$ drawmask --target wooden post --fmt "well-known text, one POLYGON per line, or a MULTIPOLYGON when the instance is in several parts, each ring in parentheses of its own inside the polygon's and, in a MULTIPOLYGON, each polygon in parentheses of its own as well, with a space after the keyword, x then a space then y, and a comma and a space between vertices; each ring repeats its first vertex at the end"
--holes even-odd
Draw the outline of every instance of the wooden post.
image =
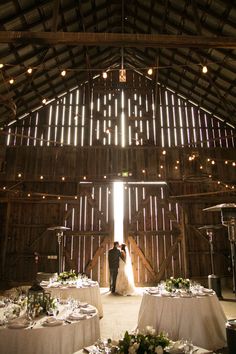
POLYGON ((9 226, 10 215, 11 209, 11 204, 9 200, 8 199, 7 206, 6 219, 5 228, 5 232, 3 238, 3 245, 1 255, 1 276, 2 280, 5 280, 6 278, 6 273, 5 269, 6 265, 6 257, 8 240, 9 226))
POLYGON ((188 252, 187 237, 186 232, 186 228, 185 226, 187 222, 187 216, 184 210, 184 208, 181 208, 180 220, 180 224, 181 234, 182 236, 181 240, 183 255, 183 262, 184 276, 185 278, 189 278, 189 267, 188 252))

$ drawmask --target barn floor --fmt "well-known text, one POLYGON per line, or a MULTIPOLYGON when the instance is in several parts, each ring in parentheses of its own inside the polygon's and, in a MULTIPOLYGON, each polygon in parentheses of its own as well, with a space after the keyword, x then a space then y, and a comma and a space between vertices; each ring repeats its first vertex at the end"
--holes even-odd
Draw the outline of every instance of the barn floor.
MULTIPOLYGON (((106 338, 112 338, 116 339, 120 337, 124 334, 125 330, 132 330, 136 327, 137 323, 138 313, 140 305, 142 298, 142 293, 145 288, 137 288, 137 296, 131 296, 123 297, 118 295, 114 295, 109 292, 107 288, 102 288, 101 290, 104 315, 100 322, 101 330, 101 337, 105 339, 106 338)), ((236 318, 236 297, 231 290, 223 290, 222 293, 223 297, 223 301, 220 301, 227 318, 230 319, 236 318)), ((227 354, 227 349, 217 351, 217 353, 227 354)))

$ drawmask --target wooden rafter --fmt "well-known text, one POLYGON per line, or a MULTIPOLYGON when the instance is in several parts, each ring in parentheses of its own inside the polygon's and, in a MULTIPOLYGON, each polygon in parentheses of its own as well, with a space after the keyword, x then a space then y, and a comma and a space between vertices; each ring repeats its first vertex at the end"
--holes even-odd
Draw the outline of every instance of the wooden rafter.
POLYGON ((216 48, 236 48, 236 37, 229 36, 227 37, 220 36, 216 37, 208 36, 184 35, 135 34, 121 33, 103 33, 59 32, 47 32, 13 31, 0 31, 0 43, 25 43, 40 44, 44 46, 57 45, 63 44, 68 46, 71 45, 101 46, 118 47, 122 46, 125 47, 146 47, 169 48, 216 48))

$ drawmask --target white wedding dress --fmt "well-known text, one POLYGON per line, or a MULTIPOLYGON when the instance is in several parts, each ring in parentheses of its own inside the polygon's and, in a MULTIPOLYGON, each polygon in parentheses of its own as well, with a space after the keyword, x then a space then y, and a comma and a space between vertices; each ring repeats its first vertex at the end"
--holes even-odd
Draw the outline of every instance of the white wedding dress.
POLYGON ((126 250, 126 261, 124 261, 121 257, 119 261, 119 266, 118 273, 116 281, 116 293, 123 296, 132 295, 135 293, 135 289, 133 271, 131 262, 131 258, 126 250))

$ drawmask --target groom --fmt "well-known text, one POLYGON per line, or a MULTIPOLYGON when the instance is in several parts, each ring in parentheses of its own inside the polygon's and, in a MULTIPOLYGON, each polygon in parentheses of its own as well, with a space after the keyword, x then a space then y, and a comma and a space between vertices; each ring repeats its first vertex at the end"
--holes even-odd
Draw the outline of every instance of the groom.
POLYGON ((119 242, 114 242, 114 244, 113 248, 109 250, 108 255, 109 266, 110 274, 110 290, 113 294, 115 292, 116 284, 116 280, 118 272, 119 264, 119 259, 121 255, 121 253, 119 249, 118 250, 119 244, 119 242))

